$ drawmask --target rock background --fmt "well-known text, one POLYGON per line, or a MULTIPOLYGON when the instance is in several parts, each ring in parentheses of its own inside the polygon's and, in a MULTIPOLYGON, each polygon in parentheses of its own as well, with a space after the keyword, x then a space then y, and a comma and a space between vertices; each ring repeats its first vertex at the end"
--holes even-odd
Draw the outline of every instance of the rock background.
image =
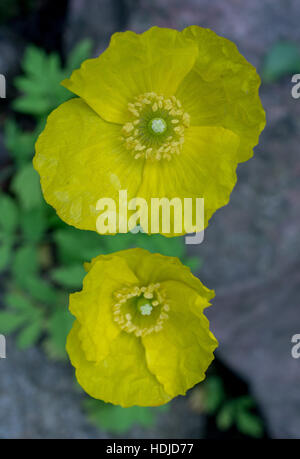
MULTIPOLYGON (((199 273, 203 282, 216 290, 216 297, 211 308, 207 312, 213 330, 220 342, 218 357, 247 381, 267 421, 270 435, 274 438, 300 438, 300 361, 291 357, 291 336, 300 332, 299 298, 300 294, 299 230, 300 226, 300 102, 291 98, 291 79, 287 78, 276 84, 261 86, 262 101, 267 113, 267 125, 252 159, 238 168, 238 181, 229 205, 217 212, 205 234, 204 242, 198 246, 190 246, 189 251, 203 259, 203 267, 199 273)), ((107 0, 70 0, 62 44, 65 53, 84 36, 95 40, 95 55, 106 47, 112 32, 126 28, 140 32, 154 25, 179 28, 194 24, 209 28, 235 42, 247 59, 260 69, 266 52, 279 40, 289 40, 300 44, 300 2, 295 0, 165 0, 111 1, 107 0)), ((10 341, 8 345, 8 359, 0 361, 0 436, 5 438, 18 437, 55 437, 84 438, 105 436, 90 426, 80 409, 78 401, 80 396, 73 387, 73 374, 70 368, 46 360, 42 351, 36 349, 23 353, 14 349, 14 344, 10 341)), ((191 412, 181 398, 172 403, 171 413, 161 415, 158 426, 153 430, 134 429, 129 435, 134 438, 149 437, 199 438, 202 427, 202 419, 191 412)), ((11 52, 1 54, 1 65, 13 73, 16 65, 11 52)), ((19 53, 19 40, 0 40, 0 47, 13 48, 12 53, 19 53)))

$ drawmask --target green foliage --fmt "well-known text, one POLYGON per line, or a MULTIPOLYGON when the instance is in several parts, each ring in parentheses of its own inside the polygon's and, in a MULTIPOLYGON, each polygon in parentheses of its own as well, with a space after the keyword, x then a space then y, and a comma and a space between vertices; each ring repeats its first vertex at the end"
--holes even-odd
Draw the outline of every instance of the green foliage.
POLYGON ((66 357, 65 344, 66 346, 66 338, 72 326, 74 319, 66 308, 67 298, 66 295, 65 302, 62 306, 53 308, 51 316, 48 321, 47 326, 47 338, 45 344, 45 348, 48 353, 48 355, 55 359, 62 359, 66 357))
POLYGON ((71 51, 68 56, 66 65, 65 70, 66 77, 68 77, 71 72, 75 69, 79 67, 83 61, 91 56, 93 46, 93 42, 89 39, 85 39, 81 41, 80 41, 71 51))
POLYGON ((219 377, 215 376, 211 376, 206 378, 205 387, 204 408, 206 413, 211 414, 216 413, 225 398, 225 393, 222 381, 219 377))
POLYGON ((1 272, 6 269, 10 262, 12 255, 12 243, 8 236, 4 238, 1 237, 0 242, 0 272, 1 272))
POLYGON ((11 182, 11 189, 15 194, 22 208, 26 210, 30 210, 37 207, 41 205, 42 201, 42 197, 40 187, 40 183, 38 174, 33 168, 31 163, 29 163, 24 166, 18 170, 11 182))
POLYGON ((57 254, 61 265, 65 264, 66 265, 75 264, 79 262, 89 261, 92 258, 103 252, 103 244, 101 236, 94 232, 88 231, 82 231, 72 227, 67 227, 66 225, 62 228, 54 231, 53 236, 54 242, 57 249, 57 254))
POLYGON ((38 118, 44 118, 55 108, 60 104, 70 99, 72 95, 67 89, 60 85, 61 81, 68 77, 74 68, 78 67, 83 60, 90 56, 92 47, 92 43, 88 38, 77 45, 70 54, 64 68, 57 53, 46 54, 45 51, 34 46, 29 46, 26 50, 23 58, 22 65, 23 75, 15 78, 15 87, 24 94, 15 100, 12 105, 14 109, 19 112, 32 115, 38 118))
POLYGON ((21 288, 26 288, 28 279, 33 277, 37 275, 38 271, 38 264, 37 251, 35 246, 31 245, 24 245, 16 249, 14 260, 12 266, 12 274, 14 278, 15 283, 21 288))
POLYGON ((18 225, 19 211, 17 204, 15 202, 9 195, 2 193, 0 196, 0 231, 5 235, 9 235, 15 231, 18 225))
POLYGON ((34 150, 34 145, 36 141, 38 135, 43 125, 39 125, 34 131, 30 132, 23 131, 18 125, 14 119, 8 119, 4 126, 4 138, 5 146, 10 153, 15 162, 18 167, 32 159, 33 154, 34 150))
POLYGON ((56 268, 52 271, 51 276, 54 282, 55 282, 61 286, 69 289, 70 288, 75 289, 81 287, 83 279, 85 274, 85 270, 81 264, 75 264, 69 266, 56 268))
POLYGON ((219 430, 224 431, 229 429, 235 425, 238 430, 242 433, 249 436, 258 438, 262 437, 264 431, 261 419, 252 411, 254 407, 254 400, 248 395, 235 398, 228 398, 223 385, 222 379, 217 376, 211 376, 207 378, 204 387, 204 411, 210 415, 214 415, 216 419, 216 423, 219 430))
POLYGON ((10 262, 12 258, 13 246, 14 240, 13 236, 12 236, 18 225, 19 215, 18 208, 13 199, 8 195, 2 193, 0 196, 0 272, 6 269, 10 262))
POLYGON ((106 431, 117 434, 121 434, 125 433, 135 425, 139 425, 143 427, 148 428, 154 425, 157 415, 169 409, 168 405, 156 408, 140 407, 136 406, 128 408, 124 408, 99 401, 90 398, 86 400, 84 404, 89 420, 95 425, 106 431))
POLYGON ((261 420, 258 416, 251 412, 254 405, 253 399, 249 396, 246 396, 231 400, 224 404, 218 413, 216 419, 217 425, 220 430, 227 430, 235 424, 238 430, 242 433, 249 436, 258 438, 262 437, 263 433, 263 425, 261 420))
POLYGON ((34 243, 32 244, 42 241, 48 226, 46 210, 44 206, 42 206, 29 210, 22 210, 20 217, 20 227, 22 231, 24 240, 25 242, 34 243))
POLYGON ((262 71, 262 75, 263 81, 268 82, 273 82, 279 80, 282 76, 289 75, 300 72, 300 51, 298 45, 291 42, 278 42, 272 47, 266 56, 262 71))
POLYGON ((35 306, 27 297, 17 293, 6 294, 5 303, 9 308, 5 312, 0 311, 0 332, 6 334, 17 331, 18 329, 19 332, 17 340, 17 344, 20 349, 24 349, 29 347, 36 343, 42 334, 42 311, 35 306))

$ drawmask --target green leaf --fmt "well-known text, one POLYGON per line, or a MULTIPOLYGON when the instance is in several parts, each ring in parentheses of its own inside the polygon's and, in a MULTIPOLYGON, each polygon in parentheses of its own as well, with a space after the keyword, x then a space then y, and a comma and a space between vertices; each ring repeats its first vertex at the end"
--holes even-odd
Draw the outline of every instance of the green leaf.
POLYGON ((40 320, 36 320, 35 322, 31 323, 24 328, 19 334, 16 342, 18 347, 23 350, 33 346, 39 339, 40 338, 43 331, 42 326, 42 324, 40 320))
POLYGON ((100 236, 102 240, 103 250, 104 253, 110 253, 133 247, 135 246, 135 242, 138 246, 139 236, 140 235, 136 235, 129 233, 125 234, 119 234, 111 236, 111 235, 104 236, 100 236))
POLYGON ((82 62, 90 57, 92 53, 93 43, 93 41, 87 38, 81 41, 77 44, 75 46, 71 52, 69 54, 67 61, 67 70, 72 71, 80 66, 82 62))
POLYGON ((36 243, 42 240, 44 234, 47 228, 47 221, 46 217, 45 208, 42 206, 37 208, 26 211, 21 214, 21 226, 24 237, 28 242, 36 243))
POLYGON ((43 279, 38 277, 38 269, 39 271, 37 251, 36 247, 30 245, 26 245, 17 250, 12 268, 14 279, 17 284, 31 294, 33 298, 47 304, 57 304, 57 294, 56 289, 43 279))
POLYGON ((33 115, 37 116, 41 116, 46 113, 50 111, 51 104, 48 99, 41 99, 40 95, 31 95, 30 97, 28 96, 20 97, 13 102, 12 105, 14 110, 19 112, 33 115))
POLYGON ((18 198, 21 205, 25 210, 30 210, 41 205, 42 201, 42 197, 39 178, 38 174, 33 168, 32 164, 30 163, 21 168, 15 175, 11 185, 11 188, 18 198))
POLYGON ((25 281, 25 285, 26 289, 32 296, 36 300, 48 304, 53 305, 57 304, 58 298, 58 294, 55 288, 46 281, 38 277, 33 276, 31 277, 27 277, 25 281))
POLYGON ((218 428, 223 431, 227 430, 233 425, 235 418, 235 408, 234 403, 230 402, 226 402, 216 416, 216 423, 218 428))
POLYGON ((159 235, 148 235, 140 233, 136 235, 130 233, 126 234, 121 234, 113 236, 103 236, 91 231, 81 231, 74 228, 63 228, 55 231, 54 235, 54 239, 57 246, 60 262, 64 264, 73 264, 76 262, 83 262, 88 261, 100 254, 105 254, 114 252, 132 247, 141 247, 153 252, 157 252, 169 256, 175 256, 183 258, 185 251, 184 238, 169 238, 159 235))
POLYGON ((8 266, 12 257, 12 245, 10 241, 3 241, 5 242, 0 242, 0 272, 4 271, 8 266))
POLYGON ((216 376, 209 376, 204 384, 204 408, 207 413, 212 414, 216 413, 219 407, 225 398, 225 393, 223 385, 221 378, 216 376))
POLYGON ((7 307, 15 309, 22 313, 28 314, 28 312, 31 316, 35 310, 35 306, 34 305, 24 294, 10 292, 12 293, 7 293, 4 298, 4 303, 7 307))
POLYGON ((90 261, 94 257, 101 253, 105 253, 105 241, 106 236, 101 236, 94 232, 90 231, 82 231, 71 227, 69 228, 61 229, 54 231, 54 240, 57 246, 60 261, 64 264, 73 264, 76 262, 81 262, 90 261))
POLYGON ((0 311, 0 333, 4 334, 8 334, 13 332, 17 330, 26 320, 26 317, 23 315, 18 315, 14 313, 4 311, 4 312, 0 311))
POLYGON ((29 46, 26 50, 22 62, 22 66, 24 74, 15 79, 15 86, 23 94, 14 100, 12 106, 17 111, 33 115, 39 118, 44 118, 55 108, 62 103, 73 97, 72 93, 60 85, 61 81, 67 77, 72 69, 77 66, 90 54, 91 48, 91 41, 85 40, 78 44, 70 54, 66 68, 62 67, 60 59, 57 53, 46 54, 43 50, 34 46, 29 46))
POLYGON ((252 437, 259 438, 263 436, 264 428, 263 430, 263 425, 261 419, 257 416, 250 412, 244 411, 238 411, 236 420, 236 424, 239 431, 244 434, 248 435, 252 437))
POLYGON ((182 237, 178 237, 168 238, 158 234, 149 235, 141 233, 138 233, 133 241, 133 245, 146 249, 152 252, 157 252, 167 256, 175 256, 180 258, 184 256, 185 250, 184 240, 182 237))
POLYGON ((86 408, 88 417, 92 423, 104 430, 119 434, 127 432, 133 425, 139 425, 145 427, 149 427, 153 425, 155 420, 154 412, 152 408, 134 406, 129 408, 124 408, 91 399, 85 400, 85 408, 86 408))
POLYGON ((44 50, 33 45, 29 45, 26 49, 23 57, 22 64, 22 68, 24 72, 30 75, 37 76, 41 75, 45 69, 45 64, 47 56, 44 50))
POLYGON ((188 256, 189 257, 184 257, 183 262, 186 266, 190 267, 191 271, 194 272, 198 270, 202 265, 202 260, 197 256, 190 257, 188 256))
POLYGON ((54 269, 51 274, 52 279, 59 284, 64 287, 69 288, 77 288, 81 287, 83 279, 86 273, 82 265, 80 264, 77 264, 66 267, 63 267, 54 269))
POLYGON ((12 270, 14 278, 18 285, 24 288, 28 287, 27 286, 27 279, 36 275, 38 271, 38 266, 37 251, 35 247, 31 245, 25 245, 17 250, 15 254, 15 258, 12 266, 12 270))
POLYGON ((66 357, 66 352, 65 348, 67 336, 73 324, 74 320, 73 316, 71 315, 66 306, 64 309, 64 307, 56 308, 49 319, 47 326, 48 338, 46 344, 46 349, 50 356, 61 359, 66 357))
POLYGON ((5 146, 12 156, 17 162, 21 164, 29 160, 33 157, 34 151, 34 145, 37 138, 38 133, 37 129, 32 132, 25 132, 21 129, 19 127, 15 120, 11 119, 7 119, 4 125, 4 140, 5 146))
POLYGON ((0 196, 0 227, 2 231, 10 235, 12 233, 17 229, 19 217, 18 207, 14 201, 9 195, 2 193, 0 196))
POLYGON ((300 54, 298 45, 291 42, 279 42, 274 45, 266 56, 262 72, 262 77, 265 82, 271 82, 275 81, 279 79, 285 75, 290 75, 294 73, 298 73, 300 70, 300 54))
POLYGON ((245 396, 243 396, 236 399, 237 408, 240 410, 247 410, 253 408, 255 404, 253 399, 251 396, 247 395, 245 396))

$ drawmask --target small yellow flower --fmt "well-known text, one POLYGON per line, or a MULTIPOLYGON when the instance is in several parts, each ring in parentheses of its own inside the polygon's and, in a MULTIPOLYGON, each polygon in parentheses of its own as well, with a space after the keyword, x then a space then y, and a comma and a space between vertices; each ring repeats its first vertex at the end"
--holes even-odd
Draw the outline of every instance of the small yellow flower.
POLYGON ((73 365, 76 369, 76 376, 79 383, 88 394, 95 398, 126 407, 134 405, 147 406, 156 406, 166 403, 174 397, 180 394, 184 395, 188 389, 205 378, 205 372, 213 359, 213 352, 217 345, 217 341, 209 330, 209 323, 203 312, 214 295, 213 291, 209 290, 176 258, 153 254, 143 249, 131 249, 108 255, 99 255, 87 267, 88 273, 84 279, 83 290, 70 296, 70 309, 76 319, 67 340, 67 350, 73 365))
MULTIPOLYGON (((137 197, 143 198, 148 202, 154 197, 205 198, 204 228, 217 209, 228 203, 231 192, 236 182, 236 168, 238 163, 249 159, 265 124, 265 114, 260 101, 258 91, 260 80, 254 67, 246 61, 232 42, 198 26, 191 26, 181 32, 154 27, 141 35, 131 32, 117 33, 113 35, 108 49, 97 58, 88 60, 61 84, 80 97, 64 103, 50 115, 45 129, 37 142, 34 166, 40 174, 45 199, 53 206, 64 221, 81 229, 96 230, 97 209, 96 204, 100 198, 113 198, 117 203, 119 190, 128 190, 128 200, 137 197)), ((202 231, 203 222, 196 230, 202 231)))

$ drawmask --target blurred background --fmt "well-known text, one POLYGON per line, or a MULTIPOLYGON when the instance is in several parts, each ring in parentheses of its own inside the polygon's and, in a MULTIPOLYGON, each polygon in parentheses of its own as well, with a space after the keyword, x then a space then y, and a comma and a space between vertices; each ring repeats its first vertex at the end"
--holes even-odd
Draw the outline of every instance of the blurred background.
POLYGON ((300 72, 300 3, 296 0, 59 0, 0 0, 0 73, 6 77, 6 98, 0 99, 0 332, 7 337, 7 359, 0 359, 0 438, 300 438, 300 361, 291 357, 292 336, 300 332, 299 296, 300 292, 299 230, 300 216, 300 101, 291 96, 291 75, 300 72), (38 177, 31 164, 36 139, 51 111, 72 95, 58 84, 86 58, 99 55, 107 46, 112 32, 130 29, 139 33, 154 25, 181 29, 192 24, 207 27, 236 43, 240 51, 258 70, 262 77, 261 96, 267 115, 267 124, 253 158, 238 167, 238 181, 229 204, 214 215, 201 246, 185 246, 184 239, 139 235, 104 237, 70 228, 58 219, 53 209, 46 205, 41 194, 38 177), (220 344, 206 381, 161 408, 121 408, 90 399, 78 386, 64 350, 66 336, 72 324, 72 316, 67 312, 68 294, 81 288, 83 273, 82 263, 97 254, 139 245, 150 250, 180 257, 206 285, 216 290, 216 297, 207 313, 212 329, 220 344))

